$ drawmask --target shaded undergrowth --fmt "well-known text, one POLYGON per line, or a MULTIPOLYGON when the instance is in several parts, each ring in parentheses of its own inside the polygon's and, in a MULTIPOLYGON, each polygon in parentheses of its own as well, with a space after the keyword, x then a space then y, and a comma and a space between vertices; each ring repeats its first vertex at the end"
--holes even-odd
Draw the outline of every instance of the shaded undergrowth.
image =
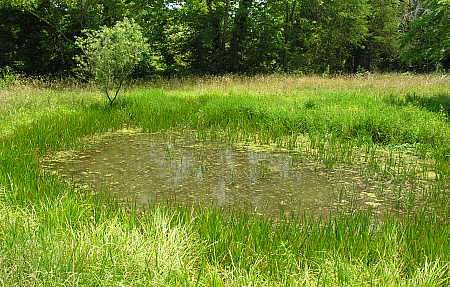
POLYGON ((436 94, 431 97, 427 97, 419 96, 414 93, 405 95, 404 97, 392 96, 387 98, 387 102, 396 106, 406 106, 410 105, 419 107, 435 113, 440 113, 444 115, 448 119, 450 115, 450 93, 440 93, 436 94))

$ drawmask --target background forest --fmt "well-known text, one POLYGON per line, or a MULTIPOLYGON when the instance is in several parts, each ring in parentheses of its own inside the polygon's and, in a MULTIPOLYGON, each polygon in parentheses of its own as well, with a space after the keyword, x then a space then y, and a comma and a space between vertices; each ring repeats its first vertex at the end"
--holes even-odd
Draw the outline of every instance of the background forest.
POLYGON ((450 69, 450 0, 239 0, 188 0, 184 1, 148 0, 1 0, 0 5, 0 68, 30 75, 37 74, 53 74, 72 75, 76 70, 74 56, 81 53, 75 45, 75 39, 86 29, 96 30, 103 26, 110 26, 126 17, 136 19, 152 47, 135 72, 134 76, 190 74, 259 73, 287 72, 300 73, 349 73, 363 71, 400 71, 409 70, 424 72, 450 69))

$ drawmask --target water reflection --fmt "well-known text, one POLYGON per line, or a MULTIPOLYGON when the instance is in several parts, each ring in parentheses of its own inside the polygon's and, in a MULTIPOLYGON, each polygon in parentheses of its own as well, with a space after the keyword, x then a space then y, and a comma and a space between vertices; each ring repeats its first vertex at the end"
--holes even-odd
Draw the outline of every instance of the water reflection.
POLYGON ((134 135, 117 135, 106 138, 94 148, 78 153, 72 158, 46 161, 47 167, 57 171, 63 176, 82 184, 98 188, 106 186, 116 198, 135 200, 137 204, 143 205, 174 200, 189 204, 213 204, 220 207, 236 207, 249 208, 255 212, 270 215, 278 215, 281 210, 298 213, 326 214, 339 207, 341 202, 351 202, 347 194, 342 193, 343 187, 351 185, 356 186, 365 192, 358 194, 358 200, 364 207, 364 202, 369 202, 366 207, 373 206, 384 200, 372 192, 376 188, 376 184, 362 186, 362 181, 358 182, 355 171, 347 170, 327 170, 316 162, 306 160, 298 154, 285 152, 267 152, 233 147, 227 144, 214 142, 198 142, 187 136, 169 136, 162 134, 136 134, 134 135))

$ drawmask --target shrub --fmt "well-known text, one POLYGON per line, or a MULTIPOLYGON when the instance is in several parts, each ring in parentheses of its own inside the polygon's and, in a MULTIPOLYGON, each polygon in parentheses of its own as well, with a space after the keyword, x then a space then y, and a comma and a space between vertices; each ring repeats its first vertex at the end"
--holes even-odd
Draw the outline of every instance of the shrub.
POLYGON ((148 52, 149 46, 143 34, 139 25, 133 21, 126 18, 112 27, 103 27, 99 30, 93 31, 83 31, 84 36, 76 38, 76 45, 82 50, 83 54, 75 57, 81 71, 92 77, 101 91, 104 92, 111 106, 116 98, 125 81, 133 71, 134 67, 144 59, 144 55, 148 52))
POLYGON ((0 88, 5 88, 16 85, 20 82, 21 75, 8 66, 4 66, 6 67, 0 68, 0 88))

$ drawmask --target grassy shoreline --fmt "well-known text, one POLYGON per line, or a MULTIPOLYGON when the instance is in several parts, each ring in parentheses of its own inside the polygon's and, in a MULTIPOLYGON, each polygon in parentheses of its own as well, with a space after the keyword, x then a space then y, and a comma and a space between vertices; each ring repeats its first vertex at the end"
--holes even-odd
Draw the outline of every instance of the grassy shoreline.
MULTIPOLYGON (((338 286, 446 286, 449 282, 449 239, 448 207, 450 127, 446 110, 449 99, 450 81, 440 76, 376 76, 357 78, 322 79, 318 77, 215 78, 162 83, 160 90, 142 87, 129 90, 113 109, 108 108, 99 94, 91 91, 76 90, 38 89, 27 86, 8 89, 0 107, 0 219, 0 285, 5 286, 338 286), (433 162, 427 169, 437 174, 432 196, 440 209, 428 209, 398 217, 396 213, 376 218, 369 213, 343 214, 327 219, 297 218, 279 222, 236 211, 223 211, 212 208, 154 207, 143 212, 132 207, 121 205, 99 194, 88 194, 75 190, 56 177, 44 174, 39 168, 39 158, 50 151, 81 147, 80 138, 119 129, 124 127, 136 127, 148 131, 186 128, 200 131, 200 136, 217 138, 221 140, 255 142, 260 144, 275 143, 291 149, 304 144, 298 140, 300 135, 308 135, 308 147, 317 151, 317 159, 335 164, 345 161, 356 162, 362 150, 369 155, 382 148, 389 153, 385 158, 374 157, 372 165, 389 172, 407 164, 390 160, 389 154, 400 154, 412 153, 418 158, 433 162)), ((406 172, 400 171, 395 176, 407 176, 406 172)))

